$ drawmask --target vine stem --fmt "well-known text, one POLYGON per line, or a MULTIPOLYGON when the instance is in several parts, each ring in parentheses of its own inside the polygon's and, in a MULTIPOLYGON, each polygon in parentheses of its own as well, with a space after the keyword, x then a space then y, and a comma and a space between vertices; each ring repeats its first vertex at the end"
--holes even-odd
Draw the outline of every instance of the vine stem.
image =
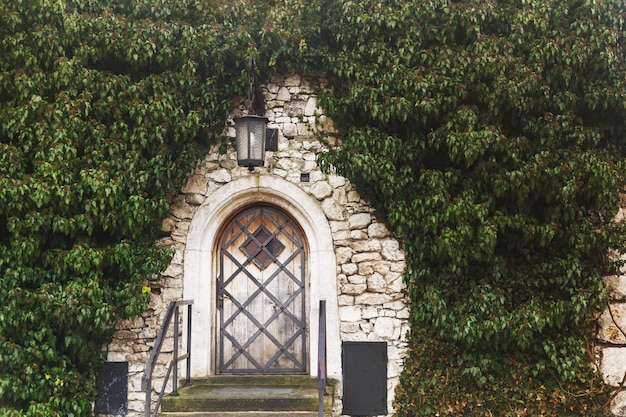
POLYGON ((626 337, 626 333, 620 326, 617 322, 612 312, 610 302, 607 302, 607 308, 613 322, 619 331, 626 337))

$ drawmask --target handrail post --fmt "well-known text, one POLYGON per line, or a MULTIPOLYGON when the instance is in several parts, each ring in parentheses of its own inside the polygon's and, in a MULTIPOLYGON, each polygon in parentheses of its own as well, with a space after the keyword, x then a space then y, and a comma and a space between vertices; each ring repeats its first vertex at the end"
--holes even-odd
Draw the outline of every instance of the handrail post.
POLYGON ((174 317, 174 344, 173 359, 174 363, 173 374, 173 390, 170 395, 174 396, 178 396, 179 394, 177 390, 178 386, 178 354, 179 332, 179 308, 180 307, 176 306, 174 317))
POLYGON ((187 348, 186 371, 186 382, 189 386, 191 377, 190 375, 191 367, 191 361, 190 363, 191 355, 191 340, 192 318, 192 303, 187 306, 187 348))
POLYGON ((174 378, 172 395, 179 395, 177 390, 178 386, 178 365, 180 360, 179 351, 179 320, 180 315, 179 308, 184 305, 188 305, 187 348, 187 353, 185 357, 187 360, 187 383, 190 383, 190 365, 191 341, 191 316, 193 300, 180 300, 179 302, 171 301, 169 305, 159 331, 145 369, 141 384, 142 390, 146 390, 146 405, 145 416, 149 417, 157 415, 161 402, 167 386, 172 369, 174 378), (174 336, 173 359, 170 363, 166 373, 164 382, 156 401, 154 413, 151 415, 152 376, 160 352, 168 331, 169 325, 172 319, 174 319, 174 336))
POLYGON ((146 395, 145 416, 146 417, 150 417, 151 415, 151 399, 152 389, 151 378, 150 378, 147 383, 146 395))
POLYGON ((319 318, 318 341, 318 398, 318 417, 324 417, 324 398, 326 385, 327 373, 326 342, 326 300, 319 300, 319 318))

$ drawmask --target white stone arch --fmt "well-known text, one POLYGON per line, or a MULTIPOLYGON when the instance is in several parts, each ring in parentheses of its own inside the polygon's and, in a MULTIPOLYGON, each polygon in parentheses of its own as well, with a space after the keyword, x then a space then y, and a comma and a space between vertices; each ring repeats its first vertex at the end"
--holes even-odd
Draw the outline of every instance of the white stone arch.
POLYGON ((309 331, 307 337, 310 373, 315 376, 317 369, 317 361, 319 300, 325 299, 327 312, 328 377, 341 378, 341 350, 337 298, 337 271, 332 234, 326 217, 318 201, 294 184, 278 177, 253 175, 235 180, 223 186, 207 197, 206 201, 197 210, 190 224, 184 254, 184 299, 194 299, 192 323, 192 348, 191 371, 192 377, 206 377, 215 373, 215 342, 216 275, 215 249, 220 230, 233 213, 251 204, 268 203, 283 209, 299 224, 309 244, 309 331))

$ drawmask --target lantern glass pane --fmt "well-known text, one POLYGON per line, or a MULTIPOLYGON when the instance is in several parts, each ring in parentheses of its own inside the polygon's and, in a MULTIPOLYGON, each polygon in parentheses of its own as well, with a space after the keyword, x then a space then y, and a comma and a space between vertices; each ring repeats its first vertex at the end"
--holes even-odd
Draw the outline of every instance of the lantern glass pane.
POLYGON ((236 130, 236 143, 238 159, 241 160, 249 160, 248 130, 248 124, 246 120, 238 119, 235 124, 236 130))
POLYGON ((250 159, 258 160, 262 161, 264 156, 265 140, 264 141, 265 129, 265 124, 264 119, 252 119, 249 124, 250 144, 250 159))

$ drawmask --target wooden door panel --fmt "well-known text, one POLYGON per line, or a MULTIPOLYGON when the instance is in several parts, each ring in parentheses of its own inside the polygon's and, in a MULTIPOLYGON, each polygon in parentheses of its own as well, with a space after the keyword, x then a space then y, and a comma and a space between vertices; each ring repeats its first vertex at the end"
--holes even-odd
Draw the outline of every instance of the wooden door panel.
POLYGON ((220 317, 219 372, 298 372, 306 370, 306 326, 305 279, 306 255, 302 236, 290 219, 281 212, 269 207, 256 207, 247 210, 232 220, 221 241, 218 304, 220 317))

